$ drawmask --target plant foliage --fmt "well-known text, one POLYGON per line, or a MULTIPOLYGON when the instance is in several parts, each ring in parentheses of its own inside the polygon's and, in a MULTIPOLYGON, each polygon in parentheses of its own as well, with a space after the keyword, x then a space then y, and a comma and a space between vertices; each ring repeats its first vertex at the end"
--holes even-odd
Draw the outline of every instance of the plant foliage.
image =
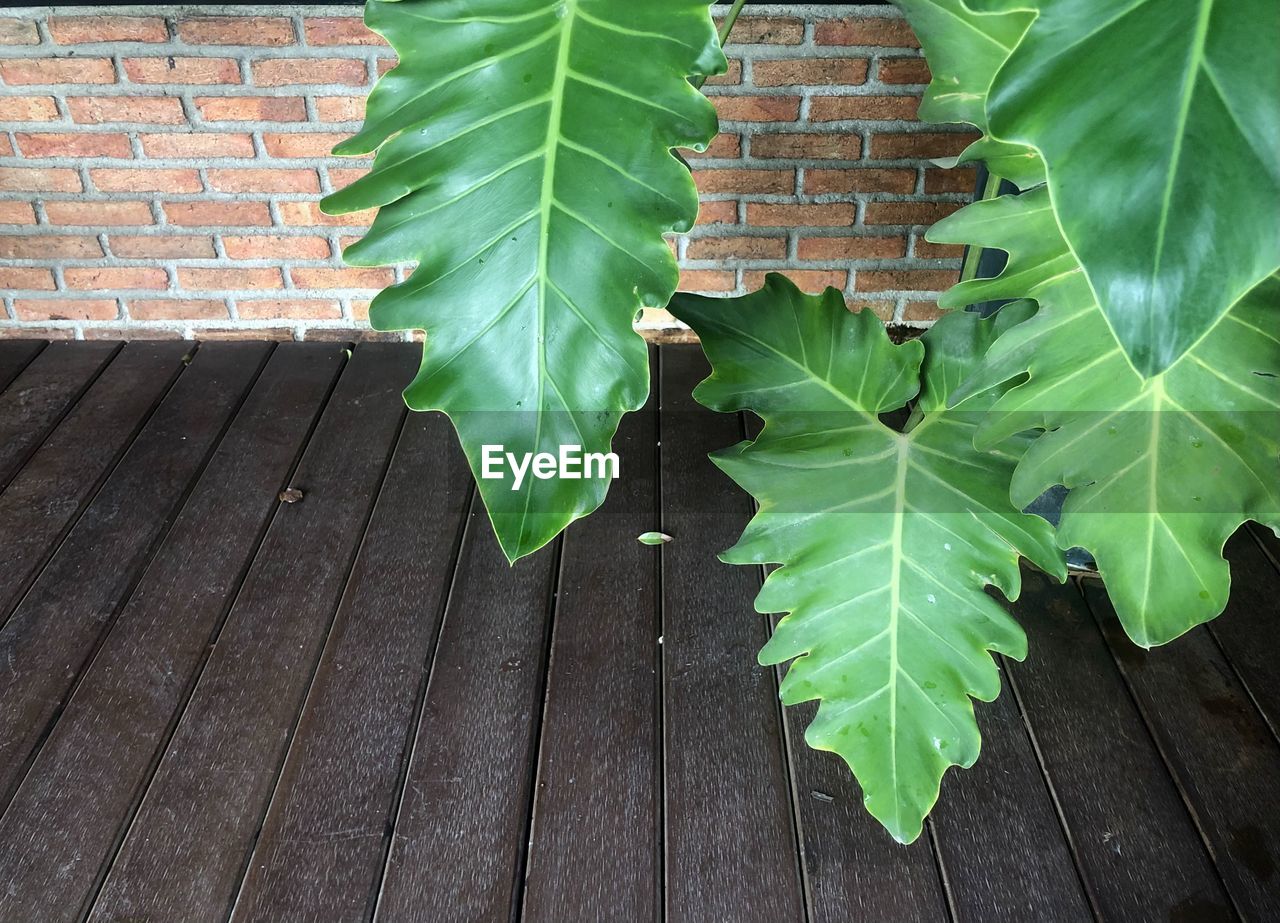
POLYGON ((509 479, 480 479, 482 445, 497 444, 514 453, 557 452, 561 445, 580 445, 585 452, 606 452, 623 412, 640 408, 648 392, 647 348, 631 326, 641 306, 666 304, 679 275, 662 233, 689 229, 697 213, 697 195, 690 175, 669 149, 705 146, 717 131, 714 109, 687 81, 687 75, 719 73, 725 66, 706 0, 369 0, 365 20, 394 46, 401 62, 373 88, 363 129, 335 150, 341 155, 377 152, 372 172, 322 203, 331 215, 381 208, 367 236, 344 253, 354 266, 416 262, 412 277, 378 295, 370 309, 371 324, 379 330, 426 330, 422 368, 404 394, 410 408, 445 410, 454 422, 502 546, 510 560, 532 552, 603 501, 608 481, 526 478, 518 491, 509 479))
POLYGON ((934 226, 930 239, 1000 248, 1010 253, 1008 266, 998 278, 961 283, 940 300, 945 307, 986 299, 1032 298, 1040 305, 1036 315, 998 338, 980 368, 957 393, 958 398, 1017 382, 997 399, 978 431, 979 445, 997 444, 1011 434, 1034 428, 1046 431, 1021 458, 1012 481, 1013 502, 1023 506, 1055 483, 1070 487, 1057 537, 1062 547, 1082 546, 1092 553, 1128 635, 1144 647, 1164 643, 1223 611, 1230 587, 1229 567, 1221 553, 1226 540, 1245 520, 1254 519, 1280 530, 1280 326, 1280 276, 1265 280, 1219 318, 1195 345, 1166 371, 1146 378, 1133 368, 1059 231, 1046 190, 1026 194, 976 203, 934 226))
POLYGON ((805 295, 782 276, 771 274, 761 291, 736 300, 677 295, 670 309, 698 333, 714 371, 694 392, 696 400, 717 411, 754 410, 765 422, 759 437, 716 453, 713 461, 759 501, 759 510, 736 545, 721 557, 731 564, 781 564, 768 578, 755 603, 761 612, 788 612, 759 656, 765 665, 793 661, 780 688, 784 703, 820 700, 820 710, 804 736, 809 745, 841 755, 861 782, 869 811, 902 843, 916 839, 948 766, 972 766, 980 746, 971 697, 989 701, 999 693, 1000 675, 989 651, 1021 658, 1027 649, 1023 631, 983 588, 993 584, 1011 599, 1019 593, 1019 556, 1024 555, 1063 580, 1066 571, 1046 520, 1019 512, 1008 500, 1008 481, 1025 439, 1015 436, 990 455, 973 448, 974 422, 993 396, 981 395, 953 410, 946 406, 951 391, 984 352, 997 328, 1017 320, 1016 311, 996 322, 960 312, 939 322, 923 341, 892 345, 881 322, 869 311, 852 315, 834 288, 819 296, 805 295), (882 423, 878 415, 903 407, 921 392, 904 434, 882 423))

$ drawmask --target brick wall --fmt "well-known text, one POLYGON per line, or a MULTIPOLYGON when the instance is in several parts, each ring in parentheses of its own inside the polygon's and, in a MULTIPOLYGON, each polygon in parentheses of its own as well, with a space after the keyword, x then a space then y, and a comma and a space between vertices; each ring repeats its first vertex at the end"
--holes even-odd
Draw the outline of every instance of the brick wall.
MULTIPOLYGON (((369 298, 405 270, 346 268, 339 248, 362 233, 372 214, 328 218, 318 211, 319 196, 354 180, 366 163, 327 156, 333 143, 357 129, 368 85, 395 62, 388 48, 361 24, 356 7, 184 7, 13 9, 0 15, 0 335, 336 337, 365 324, 369 298)), ((868 306, 885 319, 920 325, 933 319, 933 295, 955 280, 959 253, 923 241, 923 227, 965 202, 973 185, 970 171, 941 171, 928 160, 958 153, 970 134, 916 122, 916 105, 929 75, 909 29, 891 6, 749 6, 732 35, 730 72, 706 87, 722 116, 722 133, 704 155, 690 156, 704 203, 696 230, 676 243, 686 289, 721 293, 750 291, 768 269, 785 269, 805 289, 840 286, 854 308, 868 306)), ((641 326, 668 332, 675 322, 663 311, 649 311, 641 326)))

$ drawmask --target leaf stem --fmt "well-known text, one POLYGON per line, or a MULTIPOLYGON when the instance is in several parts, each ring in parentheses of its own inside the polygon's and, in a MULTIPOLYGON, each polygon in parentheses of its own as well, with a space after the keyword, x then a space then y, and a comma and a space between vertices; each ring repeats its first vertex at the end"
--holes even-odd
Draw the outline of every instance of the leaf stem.
MULTIPOLYGON (((744 4, 746 0, 735 0, 719 27, 717 34, 722 49, 726 44, 730 34, 744 4)), ((699 75, 690 82, 696 88, 700 90, 708 78, 707 75, 699 75)))
MULTIPOLYGON (((963 260, 960 277, 960 281, 969 281, 976 277, 980 261, 984 248, 973 245, 966 248, 963 260)), ((987 200, 996 197, 1002 181, 1000 177, 988 170, 986 181, 979 200, 987 200)))

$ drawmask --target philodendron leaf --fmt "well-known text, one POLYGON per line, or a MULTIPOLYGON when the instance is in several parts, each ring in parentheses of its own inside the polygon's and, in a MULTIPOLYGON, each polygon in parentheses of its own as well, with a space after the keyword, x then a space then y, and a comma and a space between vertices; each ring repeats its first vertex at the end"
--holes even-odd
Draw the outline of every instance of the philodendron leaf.
MULTIPOLYGON (((1024 11, 975 12, 961 0, 894 0, 907 17, 925 53, 933 78, 922 99, 919 115, 924 122, 967 123, 986 133, 988 128, 985 106, 990 84, 1032 20, 1034 14, 1024 11)), ((985 161, 992 172, 1025 188, 1044 182, 1044 166, 1035 151, 1025 146, 1002 142, 988 136, 974 143, 958 158, 958 162, 985 161)))
POLYGON ((1036 315, 999 338, 958 397, 1015 382, 995 403, 979 432, 979 445, 1000 441, 1010 434, 1036 428, 1048 431, 1024 454, 1011 483, 1014 503, 1025 504, 1055 483, 1070 487, 1057 536, 1062 547, 1081 546, 1092 552, 1117 612, 1131 638, 1143 647, 1164 643, 1222 612, 1229 592, 1230 572, 1221 552, 1228 537, 1248 518, 1280 528, 1280 295, 1280 277, 1266 279, 1230 308, 1178 362, 1160 374, 1145 378, 1135 370, 1107 322, 1055 222, 1045 190, 973 204, 933 227, 929 239, 1008 250, 1010 263, 998 278, 961 283, 940 300, 944 306, 994 299, 1029 297, 1040 303, 1036 315))
POLYGON ((1280 3, 1270 0, 1023 0, 1015 5, 1037 17, 995 78, 986 104, 991 130, 998 139, 1036 147, 1047 163, 1049 187, 1060 224, 1123 348, 1139 373, 1150 377, 1169 368, 1245 293, 1280 267, 1280 39, 1280 3))
POLYGON ((968 313, 945 318, 927 337, 930 352, 954 343, 956 355, 925 360, 921 409, 905 436, 882 423, 877 415, 902 407, 921 390, 925 341, 893 346, 881 322, 869 311, 852 315, 834 288, 819 296, 804 295, 782 276, 771 274, 760 292, 733 300, 677 294, 670 309, 698 333, 714 371, 694 392, 695 399, 717 411, 753 410, 765 423, 757 439, 717 452, 713 461, 759 501, 759 510, 736 545, 721 557, 730 564, 781 564, 767 579, 755 605, 761 612, 788 612, 759 656, 764 665, 793 661, 780 688, 785 704, 819 699, 820 706, 804 737, 811 746, 840 754, 862 785, 866 807, 897 839, 908 843, 918 836, 948 766, 973 764, 981 744, 970 697, 989 701, 999 693, 1000 677, 991 650, 1021 658, 1025 652, 1024 632, 983 588, 992 583, 1011 599, 1018 594, 1020 553, 1062 578, 1066 573, 1049 524, 1010 505, 1007 485, 1021 440, 988 455, 973 449, 973 418, 982 406, 945 410, 949 390, 985 350, 991 325, 968 313))
POLYGON ((410 408, 445 410, 454 422, 503 548, 512 561, 541 547, 569 523, 602 503, 607 480, 525 477, 518 483, 508 467, 490 469, 504 477, 483 478, 483 445, 501 446, 517 459, 575 444, 585 453, 606 452, 623 412, 640 408, 648 392, 648 353, 631 322, 642 305, 664 305, 677 284, 677 266, 662 233, 689 229, 697 213, 697 194, 689 173, 670 152, 677 145, 702 149, 717 131, 713 106, 687 82, 686 75, 716 73, 725 67, 706 0, 369 0, 365 20, 397 50, 399 62, 371 91, 364 129, 336 149, 337 154, 377 153, 372 172, 322 203, 331 215, 382 207, 367 236, 344 253, 354 266, 417 262, 411 278, 382 292, 371 305, 370 322, 377 330, 426 330, 423 366, 404 394, 410 408))

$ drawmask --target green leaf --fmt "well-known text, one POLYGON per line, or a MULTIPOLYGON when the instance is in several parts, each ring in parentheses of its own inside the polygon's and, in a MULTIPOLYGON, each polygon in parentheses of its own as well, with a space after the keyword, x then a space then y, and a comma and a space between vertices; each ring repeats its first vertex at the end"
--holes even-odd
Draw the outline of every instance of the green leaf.
POLYGON ((1140 373, 1151 376, 1170 367, 1245 293, 1280 267, 1280 80, 1280 4, 1272 0, 1028 0, 1016 5, 1038 16, 995 78, 986 110, 996 138, 1037 148, 1048 165, 1048 180, 1059 223, 1120 343, 1140 373))
POLYGON ((1264 280, 1220 318, 1181 360, 1162 373, 1145 378, 1134 369, 1106 320, 1054 220, 1047 193, 1043 190, 973 204, 932 228, 930 240, 1000 248, 1010 253, 1009 264, 999 278, 961 283, 942 298, 944 307, 989 299, 1029 297, 1040 303, 1038 313, 1000 338, 958 398, 1014 383, 997 400, 979 432, 979 444, 998 442, 1010 434, 1035 428, 1046 430, 1021 459, 1012 482, 1013 501, 1022 505, 1055 483, 1070 487, 1057 537, 1063 547, 1078 545, 1093 553, 1121 621, 1135 642, 1145 647, 1166 642, 1223 611, 1231 578, 1222 550, 1227 539, 1247 518, 1280 528, 1280 338, 1275 321, 1280 304, 1280 276, 1264 280))
MULTIPOLYGON (((987 93, 997 72, 1011 54, 1034 16, 1029 11, 974 12, 961 0, 895 0, 908 19, 926 55, 933 78, 920 105, 920 119, 930 122, 971 124, 985 133, 989 130, 985 109, 987 93)), ((1032 149, 985 137, 974 143, 957 159, 959 163, 984 160, 992 172, 1025 188, 1044 182, 1043 163, 1032 149)))
POLYGON ((341 154, 377 153, 372 172, 322 203, 330 215, 381 207, 367 236, 344 253, 353 266, 417 262, 411 278, 382 292, 372 303, 369 320, 379 330, 426 330, 422 369, 404 393, 411 409, 443 409, 454 422, 502 546, 510 560, 532 552, 603 501, 608 480, 526 477, 515 491, 513 477, 482 478, 482 445, 500 445, 518 457, 576 444, 585 452, 606 452, 623 412, 640 408, 648 393, 647 351, 631 322, 641 306, 666 304, 679 274, 662 234, 690 229, 697 212, 697 194, 690 175, 669 150, 680 145, 703 149, 716 132, 714 107, 686 81, 687 75, 719 72, 725 67, 706 0, 470 0, 369 0, 365 20, 392 43, 401 62, 373 88, 363 129, 335 150, 341 154))
POLYGON ((667 543, 673 540, 671 535, 656 531, 651 531, 640 534, 637 538, 637 541, 642 544, 649 545, 659 545, 667 543))
POLYGON ((763 290, 736 300, 677 294, 670 309, 698 333, 714 371, 694 392, 696 400, 717 411, 752 410, 765 420, 760 436, 712 455, 716 464, 759 501, 759 511, 724 561, 739 564, 778 564, 755 601, 759 612, 788 612, 759 656, 764 665, 793 661, 780 688, 785 704, 820 699, 819 711, 804 735, 810 746, 839 753, 860 781, 868 810, 902 843, 916 839, 948 766, 972 766, 981 745, 970 697, 989 701, 999 693, 1000 677, 991 650, 1021 658, 1026 652, 1024 632, 983 588, 994 584, 1011 599, 1018 594, 1020 553, 1062 578, 1066 575, 1048 523, 1011 507, 1007 488, 1020 440, 988 455, 973 449, 974 418, 986 396, 965 409, 945 410, 950 390, 985 351, 992 325, 969 313, 941 320, 927 340, 892 345, 881 322, 869 311, 851 314, 834 288, 819 296, 804 295, 782 276, 770 274, 763 290), (877 415, 903 407, 921 388, 925 346, 922 406, 905 436, 882 423, 877 415))

